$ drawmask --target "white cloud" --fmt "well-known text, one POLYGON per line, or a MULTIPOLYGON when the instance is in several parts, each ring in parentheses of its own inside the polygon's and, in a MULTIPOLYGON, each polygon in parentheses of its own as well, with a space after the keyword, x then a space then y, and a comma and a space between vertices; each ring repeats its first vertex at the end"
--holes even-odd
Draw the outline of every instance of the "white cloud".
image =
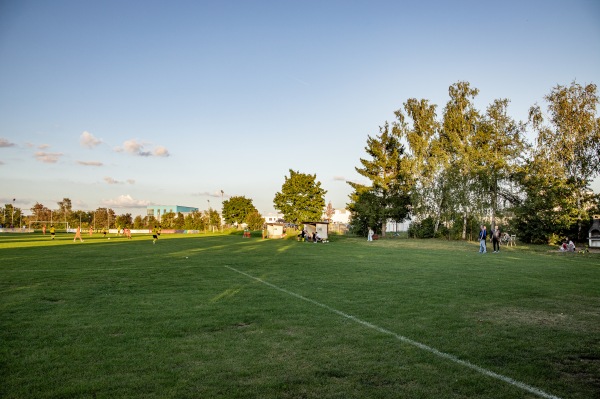
POLYGON ((163 157, 167 157, 170 155, 167 149, 163 146, 159 146, 154 148, 154 155, 156 156, 163 157))
POLYGON ((57 163, 60 157, 64 155, 65 154, 59 153, 48 153, 39 151, 34 154, 35 158, 39 161, 45 163, 57 163))
POLYGON ((127 179, 126 181, 127 183, 132 185, 135 184, 135 180, 133 179, 127 179))
POLYGON ((137 200, 133 198, 129 195, 120 195, 115 199, 103 200, 102 204, 106 206, 118 208, 144 208, 151 204, 151 202, 146 200, 137 200))
POLYGON ((41 144, 40 146, 39 144, 37 148, 41 150, 43 150, 48 148, 51 146, 48 144, 41 144))
POLYGON ((80 139, 80 145, 84 147, 91 148, 93 148, 102 143, 102 140, 98 139, 95 137, 90 133, 86 131, 85 131, 81 134, 80 139))
POLYGON ((142 150, 144 146, 143 143, 139 142, 135 139, 131 139, 124 142, 123 145, 124 150, 130 154, 139 155, 142 150))
POLYGON ((77 161, 78 164, 85 166, 103 166, 103 163, 98 161, 77 161))
POLYGON ((346 178, 342 176, 334 176, 333 179, 335 181, 341 181, 345 182, 346 180, 346 178))
POLYGON ((4 138, 0 138, 0 148, 4 148, 11 147, 15 146, 15 144, 11 142, 4 138))

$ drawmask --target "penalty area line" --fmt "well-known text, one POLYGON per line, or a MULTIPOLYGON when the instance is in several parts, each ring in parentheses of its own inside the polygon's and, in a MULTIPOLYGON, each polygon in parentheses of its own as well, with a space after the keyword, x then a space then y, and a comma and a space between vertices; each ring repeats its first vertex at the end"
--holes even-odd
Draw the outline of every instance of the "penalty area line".
POLYGON ((254 280, 274 289, 291 296, 327 310, 344 318, 384 334, 392 336, 400 341, 418 348, 472 370, 489 377, 499 380, 543 398, 548 399, 561 399, 560 397, 547 393, 540 389, 521 382, 461 359, 451 354, 443 352, 435 348, 429 346, 363 320, 319 302, 273 284, 227 265, 223 267, 254 280))

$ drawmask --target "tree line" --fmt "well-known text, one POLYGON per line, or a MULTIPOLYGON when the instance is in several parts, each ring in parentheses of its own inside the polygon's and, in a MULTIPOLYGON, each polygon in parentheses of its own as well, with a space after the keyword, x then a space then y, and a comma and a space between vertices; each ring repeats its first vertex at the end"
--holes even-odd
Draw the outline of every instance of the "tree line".
MULTIPOLYGON (((599 99, 596 84, 581 85, 573 81, 569 86, 556 85, 545 98, 547 110, 536 104, 529 109, 528 121, 515 121, 508 113, 509 99, 496 99, 483 110, 477 109, 474 101, 480 91, 462 80, 448 87, 449 99, 438 116, 438 106, 425 99, 410 98, 394 113, 395 119, 380 126, 378 134, 367 138, 366 155, 355 169, 369 183, 347 182, 353 188, 347 208, 351 211, 351 231, 362 236, 370 227, 385 237, 387 223, 411 220, 410 234, 416 238, 441 237, 467 240, 477 234, 480 224, 499 225, 525 242, 550 243, 567 236, 581 240, 585 237, 591 216, 600 213, 600 196, 590 189, 590 182, 600 174, 600 119, 596 116, 599 99), (526 139, 527 131, 536 136, 531 143, 526 139)), ((320 221, 325 207, 325 191, 314 174, 305 174, 290 169, 280 190, 273 199, 274 207, 282 213, 286 222, 299 225, 304 221, 320 221)), ((92 226, 150 228, 159 222, 152 216, 116 215, 111 208, 99 208, 94 211, 73 211, 70 199, 64 198, 53 211, 36 202, 29 220, 53 220, 92 226)), ((262 228, 265 220, 247 197, 235 196, 223 202, 222 217, 225 224, 238 226, 245 225, 254 230, 262 228)), ((221 225, 221 215, 214 209, 185 215, 169 213, 162 215, 160 222, 163 228, 207 230, 221 225)), ((8 203, 0 215, 5 226, 24 219, 19 209, 8 203)))
POLYGON ((530 108, 527 122, 517 122, 508 115, 509 99, 496 99, 483 111, 476 108, 474 100, 480 91, 466 82, 457 82, 449 87, 449 100, 438 117, 438 106, 425 99, 409 98, 395 114, 395 120, 380 127, 378 135, 368 137, 365 149, 368 155, 355 170, 369 180, 369 184, 349 182, 353 189, 348 206, 353 215, 352 226, 355 232, 364 233, 370 225, 384 235, 386 223, 391 220, 401 222, 408 218, 412 219, 411 232, 416 237, 444 236, 465 239, 483 222, 500 226, 519 236, 520 240, 537 243, 552 242, 565 235, 582 239, 587 233, 586 228, 593 213, 599 213, 599 196, 590 190, 590 182, 600 173, 600 120, 596 115, 598 100, 596 84, 583 85, 573 82, 568 86, 556 85, 545 98, 548 104, 546 111, 536 104, 530 108), (528 130, 536 135, 534 142, 528 142, 525 135, 528 130))

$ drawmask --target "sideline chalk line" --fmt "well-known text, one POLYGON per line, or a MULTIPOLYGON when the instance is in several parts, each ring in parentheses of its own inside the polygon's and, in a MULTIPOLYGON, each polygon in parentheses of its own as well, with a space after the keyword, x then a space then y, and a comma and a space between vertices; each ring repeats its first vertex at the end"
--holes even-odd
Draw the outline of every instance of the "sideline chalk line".
POLYGON ((387 335, 390 335, 403 342, 421 349, 440 357, 446 359, 484 375, 494 378, 546 399, 561 399, 560 397, 549 394, 538 388, 526 384, 463 360, 451 354, 440 351, 439 350, 386 329, 360 319, 336 309, 278 286, 227 265, 224 265, 224 267, 279 291, 317 306, 325 309, 342 317, 387 335))

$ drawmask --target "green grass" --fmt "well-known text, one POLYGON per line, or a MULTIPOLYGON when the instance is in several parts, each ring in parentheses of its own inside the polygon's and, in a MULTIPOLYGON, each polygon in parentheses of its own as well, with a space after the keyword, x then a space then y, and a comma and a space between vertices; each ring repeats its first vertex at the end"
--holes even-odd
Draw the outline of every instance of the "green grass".
POLYGON ((600 393, 600 254, 560 254, 545 247, 503 248, 500 254, 479 255, 476 243, 397 239, 368 242, 363 239, 335 237, 327 244, 300 243, 293 240, 244 239, 239 235, 191 236, 163 236, 154 246, 150 236, 105 239, 84 237, 85 243, 73 243, 71 235, 60 234, 53 243, 46 235, 0 235, 0 398, 530 398, 541 396, 480 372, 487 370, 559 398, 592 398, 600 393), (449 359, 405 341, 404 337, 456 358, 449 359), (479 367, 477 371, 453 360, 458 359, 479 367))

